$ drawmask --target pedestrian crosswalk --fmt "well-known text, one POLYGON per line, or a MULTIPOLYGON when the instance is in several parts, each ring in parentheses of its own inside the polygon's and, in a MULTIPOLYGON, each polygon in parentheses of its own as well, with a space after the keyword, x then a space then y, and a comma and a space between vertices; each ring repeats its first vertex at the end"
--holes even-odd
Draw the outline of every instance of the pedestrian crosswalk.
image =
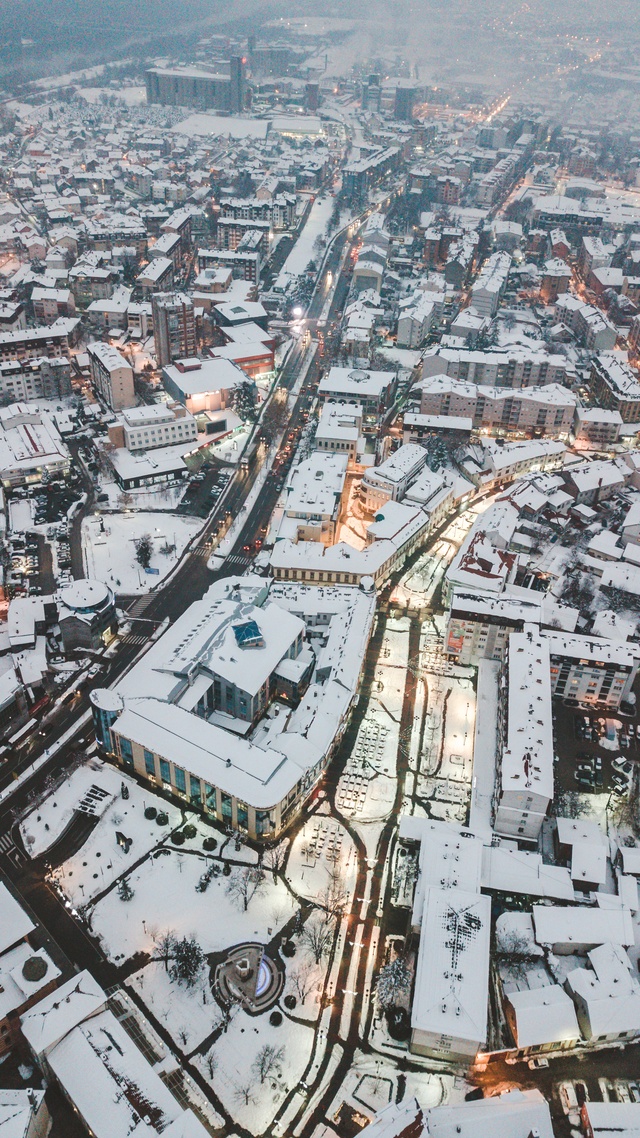
POLYGON ((143 613, 154 598, 152 595, 143 595, 134 601, 133 605, 128 610, 128 614, 131 616, 139 616, 143 613))
POLYGON ((15 846, 11 837, 9 834, 3 834, 0 838, 0 854, 7 858, 18 868, 22 866, 27 860, 25 854, 15 846))
POLYGON ((133 645, 144 645, 150 639, 142 634, 137 634, 127 633, 122 639, 122 643, 133 645))
POLYGON ((229 556, 226 560, 226 565, 241 568, 245 568, 250 564, 251 560, 250 558, 244 555, 235 554, 229 556))

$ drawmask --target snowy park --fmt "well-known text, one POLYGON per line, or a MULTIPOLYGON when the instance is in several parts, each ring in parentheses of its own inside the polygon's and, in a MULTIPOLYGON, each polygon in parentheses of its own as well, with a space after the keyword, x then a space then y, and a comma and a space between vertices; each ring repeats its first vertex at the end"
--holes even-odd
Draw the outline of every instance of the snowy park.
POLYGON ((202 526, 202 521, 189 518, 141 511, 118 514, 93 515, 84 519, 82 525, 82 541, 84 565, 87 577, 103 581, 120 593, 133 594, 144 593, 165 578, 180 558, 188 544, 198 533, 202 526), (137 559, 136 544, 147 535, 151 540, 151 552, 147 572, 137 559))

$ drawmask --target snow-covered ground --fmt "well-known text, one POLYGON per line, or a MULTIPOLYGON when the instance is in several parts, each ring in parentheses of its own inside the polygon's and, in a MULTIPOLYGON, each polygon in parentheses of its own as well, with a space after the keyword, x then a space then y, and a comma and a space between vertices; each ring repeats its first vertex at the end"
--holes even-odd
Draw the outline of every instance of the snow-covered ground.
POLYGON ((121 790, 122 777, 115 768, 96 758, 65 774, 63 781, 29 814, 21 822, 20 831, 26 849, 33 858, 39 856, 60 838, 72 820, 76 811, 84 804, 86 813, 101 816, 121 790))
MULTIPOLYGON (((120 770, 115 770, 120 792, 105 812, 85 843, 75 855, 52 872, 52 879, 75 907, 80 907, 107 888, 152 849, 168 837, 170 830, 180 823, 181 811, 140 786, 120 770), (168 826, 160 826, 157 821, 144 818, 144 811, 146 806, 155 806, 158 812, 163 811, 169 816, 168 826), (117 841, 117 832, 132 840, 128 851, 117 841), (129 793, 128 799, 121 796, 122 786, 129 793)), ((37 842, 45 821, 45 815, 40 808, 41 822, 36 824, 31 815, 30 832, 34 832, 37 842)))
POLYGON ((259 1135, 266 1131, 288 1092, 300 1082, 312 1052, 314 1033, 312 1027, 287 1019, 278 1027, 271 1026, 268 1015, 251 1017, 239 1009, 225 1032, 216 1043, 213 1052, 218 1062, 214 1080, 216 1093, 238 1123, 254 1135, 259 1135), (283 1050, 278 1072, 261 1083, 254 1069, 256 1055, 266 1045, 283 1050))
POLYGON ((87 577, 103 581, 119 592, 132 594, 146 592, 166 576, 180 558, 185 548, 202 527, 202 520, 143 512, 129 512, 123 514, 93 515, 84 519, 82 525, 83 558, 87 577), (147 533, 151 536, 153 545, 150 567, 158 570, 158 574, 147 574, 135 560, 135 541, 147 533), (168 553, 163 552, 164 547, 171 549, 168 553))
POLYGON ((100 494, 108 494, 109 502, 105 504, 105 508, 117 510, 122 509, 156 511, 173 511, 178 507, 186 491, 186 482, 166 487, 151 487, 135 489, 123 492, 116 482, 111 480, 101 480, 99 490, 100 494))
POLYGON ((319 264, 322 254, 322 250, 318 253, 314 246, 317 237, 325 237, 328 223, 334 208, 334 199, 330 196, 316 198, 308 216, 302 231, 295 243, 284 264, 282 272, 297 276, 303 273, 311 260, 319 264))
POLYGON ((136 867, 127 878, 134 895, 130 901, 123 901, 115 888, 99 900, 91 912, 91 925, 108 957, 113 960, 129 959, 136 952, 156 953, 158 937, 169 928, 179 937, 194 935, 204 953, 219 951, 248 940, 267 943, 295 912, 297 904, 281 881, 274 882, 269 875, 265 893, 255 895, 245 913, 227 893, 230 878, 222 875, 211 880, 205 892, 197 892, 196 887, 207 864, 205 855, 174 849, 169 843, 136 867))
POLYGON ((188 987, 171 979, 167 964, 163 961, 153 961, 129 978, 127 983, 137 994, 158 1022, 167 1029, 176 1047, 187 1055, 197 1047, 215 1030, 221 1020, 220 1009, 211 992, 208 967, 204 964, 193 986, 188 987))

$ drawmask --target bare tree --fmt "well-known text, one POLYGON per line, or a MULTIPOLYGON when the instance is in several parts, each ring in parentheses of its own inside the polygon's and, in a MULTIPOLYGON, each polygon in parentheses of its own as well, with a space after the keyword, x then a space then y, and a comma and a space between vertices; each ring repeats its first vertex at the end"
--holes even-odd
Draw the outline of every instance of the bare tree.
POLYGON ((316 979, 315 972, 311 962, 307 960, 300 963, 300 965, 289 973, 289 978, 296 995, 303 1005, 315 985, 316 979))
POLYGON ((273 1074, 279 1076, 281 1073, 281 1067, 285 1052, 284 1046, 276 1047, 270 1044, 265 1044, 258 1052, 252 1066, 252 1070, 262 1085, 273 1074))
POLYGON ((165 964, 165 971, 169 970, 169 960, 173 957, 176 941, 176 935, 173 929, 167 929, 152 936, 158 950, 158 956, 154 959, 163 960, 165 964))
POLYGON ((214 1079, 218 1066, 218 1059, 213 1050, 208 1052, 204 1058, 206 1069, 210 1079, 214 1079))
POLYGON ((243 1084, 237 1084, 234 1088, 234 1099, 242 1105, 247 1106, 256 1102, 255 1088, 253 1083, 245 1083, 243 1084))
POLYGON ((511 973, 516 979, 524 980, 527 972, 536 962, 536 957, 532 951, 531 945, 527 937, 514 928, 505 932, 500 938, 500 945, 496 955, 497 959, 507 964, 511 973))
POLYGON ((315 916, 305 925, 302 936, 303 942, 308 946, 317 965, 328 954, 334 935, 334 922, 332 916, 328 921, 315 916))
POLYGON ((246 912, 252 899, 257 895, 264 893, 266 886, 266 875, 262 870, 256 867, 245 867, 234 871, 227 885, 226 892, 237 905, 242 905, 242 910, 246 912))
POLYGON ((263 866, 268 870, 272 872, 274 883, 277 879, 277 875, 284 869, 286 862, 288 846, 288 842, 284 841, 277 845, 268 849, 265 853, 263 860, 263 866))
POLYGON ((325 922, 329 922, 335 917, 342 914, 346 906, 347 896, 342 875, 336 867, 332 866, 328 873, 328 883, 317 896, 317 903, 323 911, 325 922))

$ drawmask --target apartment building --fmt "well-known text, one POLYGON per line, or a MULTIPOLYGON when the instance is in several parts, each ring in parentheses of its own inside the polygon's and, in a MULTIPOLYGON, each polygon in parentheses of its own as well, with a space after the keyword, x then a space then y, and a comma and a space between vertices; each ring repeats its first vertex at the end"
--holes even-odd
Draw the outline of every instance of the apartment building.
POLYGON ((578 636, 547 630, 543 634, 549 649, 552 693, 570 703, 582 706, 615 709, 619 708, 621 701, 627 698, 633 686, 640 662, 640 648, 629 643, 594 637, 578 636))
POLYGON ((354 403, 343 403, 325 402, 320 415, 314 441, 316 449, 325 453, 347 453, 350 465, 356 464, 359 453, 364 450, 364 441, 362 434, 363 407, 354 403))
POLYGON ((553 382, 544 386, 512 389, 459 381, 444 375, 436 375, 421 381, 416 385, 421 397, 420 413, 424 415, 449 416, 472 419, 473 427, 505 434, 520 433, 539 436, 566 437, 572 429, 578 399, 571 391, 553 382))
POLYGON ((51 357, 69 356, 69 346, 70 320, 61 319, 50 326, 18 330, 0 333, 0 361, 38 359, 44 356, 51 357))
POLYGON ((157 293, 152 296, 152 310, 156 358, 159 366, 164 367, 177 360, 190 358, 196 356, 196 336, 195 315, 193 302, 186 294, 179 292, 157 293))
POLYGON ((133 371, 126 359, 113 347, 102 342, 89 345, 88 352, 90 361, 91 379, 94 389, 112 411, 118 411, 135 406, 136 400, 133 371))
POLYGON ((506 662, 503 666, 499 683, 497 715, 499 747, 499 757, 494 807, 494 830, 502 836, 524 841, 537 841, 541 828, 554 794, 553 765, 553 732, 549 644, 545 637, 533 630, 510 635, 506 662))
POLYGON ((567 384, 573 374, 565 357, 543 351, 518 347, 485 351, 444 347, 436 345, 427 349, 423 358, 422 376, 426 378, 434 375, 445 374, 456 379, 494 386, 516 388, 544 385, 550 383, 567 384))
POLYGON ((471 305, 482 317, 493 317, 497 311, 506 286, 511 265, 511 256, 505 252, 497 252, 487 259, 482 267, 471 289, 471 305))
POLYGON ((612 354, 603 354, 593 360, 590 378, 590 389, 594 398, 600 406, 610 410, 618 410, 624 423, 635 423, 640 421, 640 383, 637 373, 623 360, 612 354))

